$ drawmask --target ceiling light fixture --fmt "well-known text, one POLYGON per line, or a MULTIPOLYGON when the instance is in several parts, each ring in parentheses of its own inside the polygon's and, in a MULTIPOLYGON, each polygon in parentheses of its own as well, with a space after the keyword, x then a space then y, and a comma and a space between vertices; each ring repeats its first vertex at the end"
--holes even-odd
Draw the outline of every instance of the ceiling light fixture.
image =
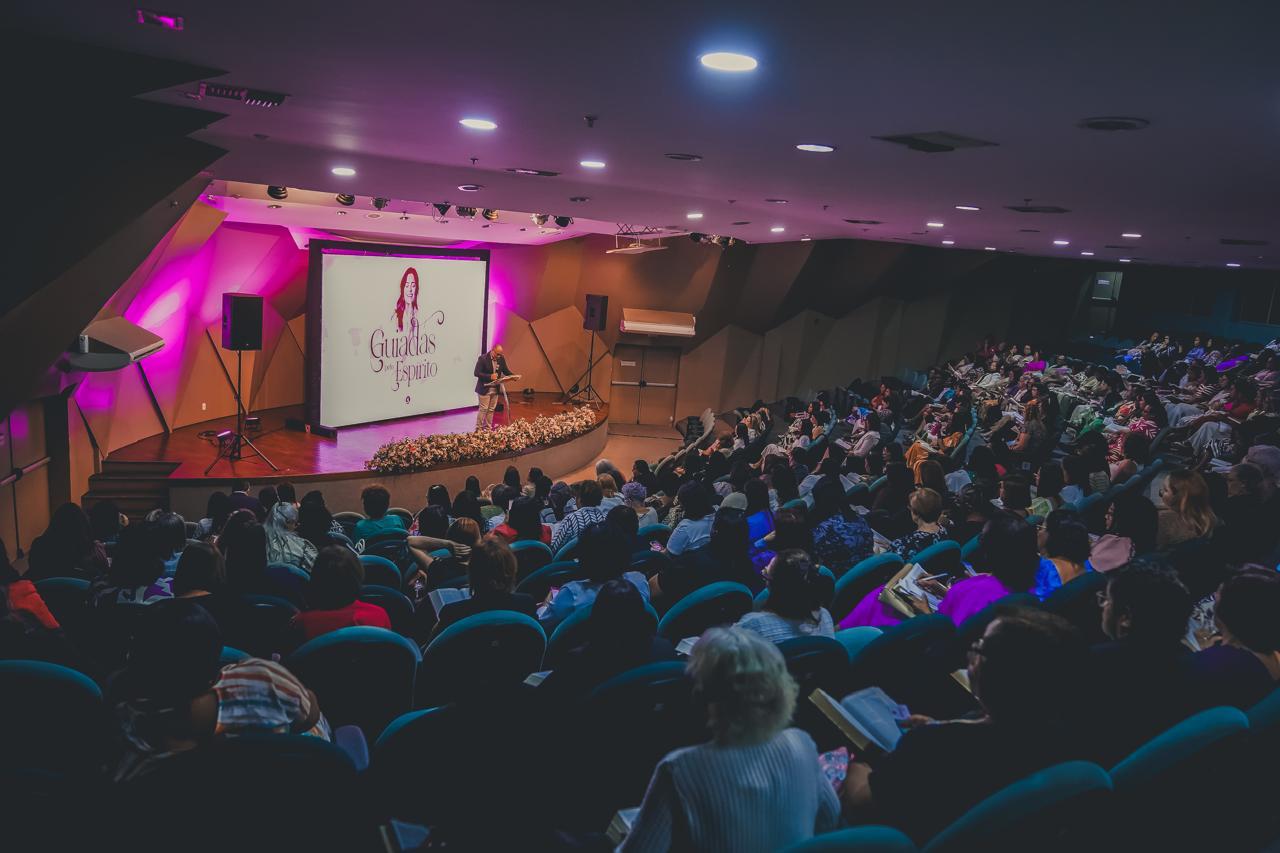
POLYGON ((434 203, 432 206, 440 217, 447 216, 450 208, 450 203, 434 203))
POLYGON ((390 199, 385 197, 376 197, 372 200, 372 204, 375 209, 380 211, 384 209, 388 206, 390 199))
POLYGON ((331 174, 338 176, 347 177, 354 176, 356 172, 355 168, 344 166, 338 166, 331 169, 331 174))
POLYGON ((584 168, 600 170, 605 168, 607 164, 603 161, 595 160, 582 160, 579 165, 584 168))
POLYGON ((1094 256, 1094 252, 1088 251, 1082 251, 1080 254, 1083 256, 1094 256))
POLYGON ((813 153, 829 153, 834 152, 835 146, 817 143, 802 143, 795 146, 798 150, 813 153))
POLYGON ((1226 262, 1226 266, 1230 268, 1239 268, 1242 264, 1235 262, 1226 262))
POLYGON ((491 120, 479 118, 464 118, 459 121, 459 124, 467 128, 475 130, 491 131, 497 129, 497 124, 491 120))
POLYGON ((926 223, 926 227, 931 228, 940 228, 944 227, 944 223, 940 222, 935 222, 931 221, 926 223))
POLYGON ((457 190, 465 192, 476 192, 480 191, 484 188, 483 185, 475 184, 465 184, 457 186, 457 190))
POLYGON ((1064 246, 1069 245, 1070 241, 1063 239, 1055 239, 1053 242, 1054 245, 1059 246, 1064 246))
POLYGON ((806 234, 800 237, 800 241, 805 242, 810 241, 812 240, 811 236, 810 236, 806 234))
POLYGON ((288 194, 288 188, 283 186, 268 186, 266 192, 270 198, 278 200, 283 200, 287 198, 288 194))
POLYGON ((773 233, 781 233, 785 231, 785 226, 774 226, 769 229, 773 233))
POLYGON ((355 196, 351 194, 337 194, 334 199, 340 204, 344 206, 352 206, 355 201, 355 196))
POLYGON ((410 217, 407 212, 402 212, 402 215, 398 218, 402 221, 409 221, 410 217))
POLYGON ((473 207, 455 206, 455 215, 462 219, 474 219, 477 213, 477 209, 473 207))
POLYGON ((984 247, 985 252, 986 251, 997 251, 997 247, 988 247, 984 247))
POLYGON ((1126 232, 1121 234, 1121 237, 1127 239, 1140 239, 1143 235, 1139 233, 1126 232))
POLYGON ((739 226, 743 226, 751 224, 750 221, 736 221, 731 223, 732 225, 739 226))
POLYGON ((277 203, 267 204, 267 209, 279 209, 283 206, 277 203))
POLYGON ((691 212, 686 214, 686 218, 690 220, 699 220, 703 218, 704 214, 700 212, 691 212))
POLYGON ((340 209, 336 211, 337 215, 344 216, 348 215, 346 210, 344 210, 340 209))
POLYGON ((980 206, 970 205, 955 205, 955 209, 962 211, 976 212, 981 210, 980 206))
POLYGON ((553 221, 558 227, 563 229, 569 227, 574 224, 574 219, 572 217, 564 216, 555 216, 553 221))
POLYGON ((764 200, 768 203, 779 204, 785 204, 789 203, 787 199, 777 198, 768 198, 764 200))
POLYGON ((484 209, 481 213, 481 217, 490 222, 498 222, 500 214, 498 210, 494 209, 484 209))
POLYGON ((952 240, 943 240, 941 245, 954 245, 956 241, 952 240))
POLYGON ((672 152, 670 153, 665 153, 664 156, 669 159, 685 162, 697 162, 703 159, 701 155, 686 153, 672 152))
POLYGON ((545 225, 550 218, 550 214, 540 213, 531 214, 530 218, 534 225, 541 227, 545 225))
POLYGON ((744 54, 722 51, 706 53, 699 57, 699 61, 704 67, 717 71, 735 73, 749 72, 755 70, 759 63, 754 57, 744 54))
POLYGON ((1132 259, 1126 258, 1120 258, 1117 262, 1124 263, 1130 263, 1132 259))

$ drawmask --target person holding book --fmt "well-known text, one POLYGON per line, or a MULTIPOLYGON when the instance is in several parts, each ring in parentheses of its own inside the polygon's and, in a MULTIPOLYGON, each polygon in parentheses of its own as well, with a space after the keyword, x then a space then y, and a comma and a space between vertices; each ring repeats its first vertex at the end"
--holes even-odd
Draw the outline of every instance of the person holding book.
POLYGON ((973 691, 981 706, 981 718, 939 722, 915 715, 908 720, 908 729, 892 751, 872 762, 856 761, 850 764, 843 791, 846 816, 860 822, 886 823, 900 829, 922 844, 990 794, 1040 769, 1076 757, 1079 686, 1086 648, 1076 630, 1060 616, 1020 607, 997 617, 968 651, 968 672, 973 691))
POLYGON ((571 581, 557 590, 552 588, 549 600, 538 609, 538 620, 548 635, 563 621, 579 609, 591 606, 602 586, 609 581, 619 577, 633 584, 647 601, 650 594, 649 581, 642 572, 628 570, 630 555, 629 543, 618 535, 616 528, 602 522, 589 525, 580 533, 577 557, 585 579, 571 581))
POLYGON ((973 558, 974 567, 979 573, 955 582, 947 589, 938 606, 938 611, 950 617, 957 626, 989 605, 1013 593, 1031 591, 1041 562, 1037 550, 1036 529, 1021 518, 1011 513, 1000 512, 988 521, 980 535, 979 547, 973 558))
POLYGON ((712 742, 672 751, 657 765, 631 831, 619 849, 625 853, 679 849, 744 853, 777 851, 837 827, 840 802, 820 767, 815 743, 807 733, 787 726, 795 707, 797 688, 777 647, 743 628, 711 628, 693 649, 688 669, 694 692, 706 707, 712 742))
POLYGON ((766 568, 765 574, 769 595, 761 610, 745 614, 738 622, 736 626, 753 632, 773 643, 804 636, 835 636, 831 615, 821 603, 823 595, 823 578, 806 552, 796 549, 789 549, 778 553, 766 568))
POLYGON ((444 606, 439 613, 437 623, 432 633, 433 638, 449 626, 462 619, 483 612, 499 610, 523 613, 531 617, 536 616, 536 602, 532 596, 514 592, 517 569, 516 557, 508 545, 497 537, 490 536, 478 542, 471 551, 467 571, 470 597, 444 606))
POLYGON ((939 493, 929 488, 921 488, 911 493, 908 502, 911 519, 915 527, 914 531, 893 541, 889 549, 895 552, 906 562, 911 562, 918 553, 942 540, 947 538, 947 530, 940 520, 943 508, 943 499, 939 493))

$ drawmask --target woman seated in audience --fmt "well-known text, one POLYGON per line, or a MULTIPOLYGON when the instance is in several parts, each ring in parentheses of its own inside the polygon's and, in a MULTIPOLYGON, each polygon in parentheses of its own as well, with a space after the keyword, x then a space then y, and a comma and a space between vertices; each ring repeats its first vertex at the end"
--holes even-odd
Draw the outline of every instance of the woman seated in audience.
POLYGON ((695 645, 688 668, 695 694, 703 699, 712 733, 712 743, 680 749, 669 754, 657 765, 632 830, 619 850, 630 853, 681 848, 712 851, 777 851, 835 828, 839 819, 839 801, 818 764, 816 746, 808 734, 787 726, 795 707, 797 688, 778 649, 746 630, 713 628, 695 645))
POLYGON ((1162 550, 1192 539, 1210 537, 1220 522, 1211 507, 1208 486, 1204 479, 1198 472, 1182 469, 1176 469, 1168 474, 1161 485, 1159 492, 1162 504, 1159 508, 1156 547, 1162 550))
POLYGON ((645 503, 649 495, 649 491, 645 484, 638 480, 633 480, 624 485, 620 491, 625 505, 635 513, 640 527, 654 525, 659 523, 657 511, 645 503))
POLYGON ((427 587, 432 588, 444 585, 452 585, 453 580, 465 574, 471 553, 483 536, 481 528, 473 519, 464 517, 457 518, 445 529, 443 538, 437 538, 440 515, 433 507, 430 517, 432 521, 423 534, 409 538, 409 552, 419 569, 428 580, 427 587), (448 549, 449 555, 436 558, 432 557, 431 552, 448 549))
POLYGON ((364 488, 361 493, 361 500, 364 513, 366 517, 358 521, 355 526, 354 536, 356 540, 368 540, 380 534, 396 531, 406 531, 404 520, 398 514, 389 514, 390 502, 390 493, 385 487, 376 484, 364 488))
POLYGON ((1157 558, 1141 558, 1108 574, 1108 585, 1101 598, 1101 629, 1110 641, 1094 646, 1090 655, 1090 674, 1092 683, 1091 740, 1095 759, 1109 766, 1186 715, 1186 659, 1191 650, 1183 643, 1194 603, 1184 584, 1168 564, 1157 558))
MULTIPOLYGON (((1040 563, 1036 545, 1036 530, 1019 516, 999 511, 988 523, 980 535, 979 546, 972 558, 975 576, 954 581, 946 591, 938 607, 938 612, 948 616, 959 625, 988 606, 1011 594, 1031 592, 1040 563)), ((887 612, 880 615, 885 623, 892 624, 900 619, 895 611, 881 605, 887 612)))
POLYGON ((1055 590, 1092 569, 1088 562, 1091 546, 1088 530, 1079 514, 1072 510, 1063 509, 1054 511, 1045 520, 1039 534, 1039 546, 1044 558, 1040 563, 1034 593, 1042 600, 1055 590))
POLYGON ((122 529, 110 566, 105 574, 95 577, 90 585, 88 601, 90 608, 107 608, 118 604, 133 605, 149 605, 172 597, 171 578, 164 575, 163 549, 155 526, 146 522, 122 529))
POLYGON ((230 516, 217 545, 225 557, 228 589, 237 593, 261 593, 267 588, 266 571, 267 566, 265 529, 259 524, 251 510, 238 510, 230 516))
POLYGON ((304 494, 298 508, 298 520, 297 533, 317 550, 332 544, 351 545, 341 524, 335 520, 327 507, 322 493, 316 489, 304 494))
POLYGON ((448 488, 442 484, 437 483, 429 486, 426 496, 426 507, 439 507, 447 517, 452 509, 452 504, 448 488))
POLYGON ((882 442, 881 429, 881 420, 878 414, 873 411, 867 414, 859 427, 855 428, 854 434, 850 437, 851 445, 848 455, 849 465, 853 471, 860 473, 867 473, 866 459, 878 450, 882 442))
POLYGON ((978 446, 971 451, 966 468, 974 485, 981 489, 988 499, 993 499, 997 497, 1000 489, 1001 473, 991 449, 985 446, 978 446))
POLYGON ((627 580, 617 578, 602 584, 587 618, 585 642, 571 651, 538 688, 539 694, 566 698, 582 696, 613 676, 648 663, 677 660, 672 642, 656 634, 657 622, 639 591, 627 580))
POLYGON ((1226 475, 1227 498, 1221 506, 1224 529, 1223 544, 1228 562, 1242 564, 1253 562, 1267 563, 1273 555, 1277 544, 1278 524, 1277 507, 1263 498, 1264 473, 1257 465, 1243 461, 1229 469, 1226 475))
POLYGON ((943 507, 942 497, 931 489, 919 489, 911 493, 909 501, 910 516, 915 527, 914 531, 893 541, 889 549, 896 553, 906 562, 910 562, 918 553, 942 540, 947 538, 947 531, 940 519, 943 507))
POLYGON ((992 517, 996 509, 976 485, 967 485, 960 489, 952 505, 945 515, 944 524, 948 531, 948 537, 962 546, 981 533, 988 520, 992 517))
POLYGON ((661 571, 650 578, 650 599, 665 606, 675 602, 694 590, 715 582, 728 581, 744 584, 755 594, 765 589, 765 582, 752 561, 748 525, 743 510, 737 507, 745 501, 739 493, 727 497, 714 515, 711 536, 707 546, 672 559, 661 571))
POLYGON ((1054 511, 1062 507, 1064 502, 1060 493, 1065 485, 1064 469, 1060 462, 1050 461, 1042 464, 1036 475, 1036 485, 1035 496, 1032 500, 1029 509, 1029 514, 1044 518, 1054 511))
POLYGON ((520 494, 518 490, 513 489, 504 483, 490 487, 487 493, 489 497, 489 503, 481 506, 481 512, 484 522, 481 526, 482 532, 488 532, 505 521, 505 516, 509 509, 510 503, 520 494))
POLYGON ((1089 562, 1095 571, 1108 572, 1120 567, 1136 557, 1155 551, 1157 524, 1157 509, 1142 493, 1131 490, 1117 494, 1108 504, 1104 524, 1105 532, 1091 545, 1089 562))
POLYGON ((1121 484, 1140 473, 1149 461, 1151 441, 1142 433, 1130 431, 1123 434, 1117 456, 1113 458, 1109 456, 1109 471, 1112 484, 1121 484))
POLYGON ((619 492, 619 488, 615 479, 611 473, 605 472, 597 476, 597 481, 601 489, 602 496, 600 507, 605 512, 624 503, 624 499, 619 492))
POLYGON ((221 668, 219 660, 223 639, 215 621, 201 606, 168 604, 148 610, 136 627, 126 669, 112 682, 108 698, 122 727, 124 753, 112 776, 117 783, 139 778, 173 756, 208 744, 215 738, 251 733, 311 735, 329 740, 332 733, 314 694, 279 663, 252 658, 221 668))
POLYGON ((315 559, 318 550, 314 544, 296 533, 299 523, 299 508, 292 503, 282 501, 277 503, 268 511, 266 524, 264 526, 267 539, 267 557, 269 563, 283 563, 295 566, 304 570, 309 570, 315 559))
POLYGON ((201 540, 208 540, 214 538, 222 528, 234 508, 229 496, 224 492, 219 490, 212 493, 207 500, 205 516, 197 522, 197 526, 195 538, 201 540))
POLYGON ((1024 476, 1017 473, 1010 473, 1004 477, 1000 484, 999 497, 1002 509, 1025 518, 1030 515, 1030 507, 1032 502, 1030 485, 1024 476))
MULTIPOLYGON (((121 528, 128 524, 128 519, 120 512, 115 500, 97 500, 88 512, 91 539, 101 542, 106 546, 114 544, 121 528)), ((225 520, 226 513, 222 513, 221 520, 225 520)), ((225 500, 225 493, 214 493, 221 494, 225 500)))
POLYGON ((968 652, 968 672, 973 691, 982 708, 981 718, 937 722, 917 715, 893 751, 872 766, 851 762, 843 791, 846 812, 862 820, 896 826, 922 844, 987 796, 1027 775, 1076 756, 1074 729, 1084 649, 1077 633, 1066 621, 1054 615, 1030 609, 1016 609, 993 620, 968 652))
POLYGON ((872 555, 875 534, 859 514, 849 508, 843 485, 837 476, 826 476, 819 481, 813 491, 813 507, 808 517, 813 529, 813 547, 810 552, 816 561, 830 569, 838 578, 860 561, 872 555))
POLYGON ((714 520, 713 506, 708 492, 702 484, 692 480, 681 486, 677 498, 678 505, 683 509, 681 521, 675 525, 666 545, 666 551, 673 556, 704 547, 709 543, 712 524, 714 520))
POLYGON ((536 541, 549 545, 552 537, 551 527, 541 522, 539 502, 533 497, 519 497, 513 501, 504 521, 492 530, 493 534, 509 543, 520 541, 536 541))
POLYGON ((391 629, 390 619, 382 607, 359 600, 364 578, 364 570, 359 558, 349 549, 339 546, 330 546, 318 552, 305 593, 307 609, 295 616, 291 627, 295 644, 299 645, 318 636, 347 627, 356 626, 369 626, 391 629))
POLYGON ((577 555, 581 571, 586 579, 571 581, 550 595, 549 600, 539 608, 538 618, 548 636, 554 628, 580 608, 591 606, 600 588, 607 582, 619 577, 633 584, 647 601, 650 593, 648 580, 642 573, 628 570, 630 550, 613 528, 603 523, 596 523, 587 526, 579 536, 577 555))
POLYGON ((243 616, 247 605, 237 596, 230 593, 227 588, 225 560, 217 548, 206 542, 188 544, 179 561, 171 586, 175 601, 199 604, 222 626, 230 626, 243 616))
POLYGON ((1205 453, 1211 443, 1230 437, 1233 428, 1238 427, 1254 411, 1257 401, 1257 387, 1249 377, 1240 377, 1233 382, 1227 399, 1218 406, 1211 404, 1208 410, 1193 419, 1185 419, 1181 425, 1186 426, 1190 434, 1188 442, 1194 452, 1205 453))
POLYGON ((745 614, 737 623, 738 627, 752 631, 769 641, 775 643, 801 636, 834 636, 834 628, 831 616, 822 603, 830 588, 806 552, 793 549, 779 552, 766 569, 765 576, 769 594, 761 610, 745 614))
POLYGON ((1077 503, 1085 497, 1088 484, 1089 473, 1087 461, 1076 453, 1065 457, 1062 462, 1064 485, 1059 493, 1064 505, 1077 503))
POLYGON ((447 627, 464 618, 486 611, 515 611, 535 618, 537 602, 529 595, 514 592, 517 567, 515 555, 505 543, 496 538, 491 537, 480 541, 472 551, 467 567, 467 574, 470 597, 447 605, 440 611, 433 635, 437 635, 447 627))
POLYGON ((93 579, 107 570, 108 561, 104 545, 92 537, 88 517, 76 503, 66 503, 55 510, 44 533, 34 539, 29 549, 27 578, 33 581, 51 577, 69 576, 93 579))
POLYGON ((998 458, 1007 465, 1017 465, 1035 456, 1043 447, 1047 439, 1047 432, 1039 405, 1031 401, 1026 404, 1023 414, 1023 421, 1015 438, 1009 442, 996 441, 992 448, 998 458))
POLYGON ((915 525, 910 513, 909 501, 915 490, 915 482, 914 473, 903 463, 889 463, 885 470, 885 482, 874 495, 872 502, 872 512, 867 518, 869 525, 887 539, 894 539, 906 535, 913 531, 915 525))
POLYGON ((1225 705, 1246 710, 1272 693, 1280 679, 1280 581, 1280 574, 1270 568, 1248 567, 1227 577, 1216 592, 1214 607, 1214 624, 1217 634, 1213 644, 1187 657, 1189 712, 1225 705))
POLYGON ((769 469, 768 474, 771 491, 771 503, 776 507, 781 507, 790 501, 799 498, 798 486, 794 472, 786 463, 780 463, 769 469))

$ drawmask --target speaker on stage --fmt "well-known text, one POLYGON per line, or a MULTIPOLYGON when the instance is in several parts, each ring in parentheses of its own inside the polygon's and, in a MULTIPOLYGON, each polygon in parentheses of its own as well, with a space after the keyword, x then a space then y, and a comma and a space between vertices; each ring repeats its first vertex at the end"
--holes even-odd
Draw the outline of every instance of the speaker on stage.
POLYGON ((223 298, 222 327, 222 345, 224 349, 236 351, 262 350, 263 337, 263 296, 232 293, 224 293, 223 298))
POLYGON ((583 329, 601 332, 606 328, 608 301, 608 295, 587 294, 586 297, 583 329))

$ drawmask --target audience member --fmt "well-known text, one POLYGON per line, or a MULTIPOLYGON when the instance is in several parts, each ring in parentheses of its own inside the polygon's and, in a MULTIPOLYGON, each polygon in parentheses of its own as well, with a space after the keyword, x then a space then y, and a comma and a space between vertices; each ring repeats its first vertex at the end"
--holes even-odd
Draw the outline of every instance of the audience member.
POLYGON ((1105 533, 1091 544, 1089 562, 1096 571, 1107 572, 1124 565, 1137 556, 1150 553, 1155 549, 1157 525, 1157 509, 1143 494, 1130 490, 1118 494, 1108 505, 1105 517, 1105 533))
POLYGON ((714 519, 714 511, 711 499, 705 487, 700 483, 691 481, 681 486, 677 498, 677 503, 683 510, 683 518, 674 528, 666 544, 666 551, 673 556, 705 547, 710 541, 711 529, 714 519))
MULTIPOLYGON (((973 556, 974 576, 956 580, 950 585, 938 606, 938 612, 949 616, 958 626, 988 606, 1011 594, 1031 592, 1040 565, 1036 539, 1036 529, 1015 514, 1001 512, 991 518, 980 535, 979 546, 973 556)), ((881 612, 881 621, 890 621, 889 614, 881 612)), ((841 627, 847 627, 842 620, 841 627)))
POLYGON ((478 613, 497 610, 520 612, 535 617, 537 602, 529 595, 514 592, 517 567, 515 555, 505 543, 493 538, 485 538, 472 549, 467 567, 467 574, 470 597, 447 605, 440 611, 434 633, 436 635, 459 620, 478 613))
POLYGON ((268 513, 267 521, 264 527, 267 541, 267 558, 269 563, 284 563, 309 571, 318 552, 317 546, 296 532, 299 524, 299 508, 292 502, 278 501, 268 513))
POLYGON ((1043 556, 1036 579, 1035 594, 1042 599, 1058 588, 1091 570, 1088 562, 1091 546, 1088 530, 1080 516, 1072 510, 1059 509, 1053 512, 1045 520, 1039 539, 1040 549, 1043 556))
POLYGON ((838 578, 859 562, 871 556, 873 549, 874 533, 861 516, 849 509, 843 485, 838 477, 828 475, 822 478, 813 490, 813 508, 809 520, 813 528, 813 547, 810 555, 820 564, 831 570, 838 578))
POLYGON ((1161 486, 1159 493, 1162 503, 1159 507, 1156 546, 1162 549, 1193 539, 1208 537, 1213 533, 1219 522, 1210 505, 1208 485, 1198 472, 1182 469, 1176 469, 1168 474, 1161 486))
POLYGON ((947 538, 946 528, 940 521, 942 510, 942 498, 938 493, 930 489, 920 489, 910 494, 909 505, 910 515, 915 527, 914 531, 892 542, 890 548, 906 562, 910 562, 918 553, 942 540, 947 538))
POLYGON ((390 629, 391 625, 388 615, 382 607, 358 600, 364 579, 364 569, 358 557, 347 548, 339 546, 330 546, 318 552, 305 593, 307 608, 294 618, 292 629, 298 644, 338 629, 360 625, 390 629))
POLYGON ((551 527, 541 522, 541 506, 534 497, 519 497, 514 500, 502 524, 494 528, 493 533, 511 543, 518 541, 535 541, 550 545, 552 538, 551 527))
POLYGON ((603 521, 607 512, 600 507, 603 495, 597 480, 588 480, 579 483, 577 502, 578 508, 565 514, 563 518, 554 525, 551 543, 552 553, 557 553, 570 541, 579 536, 586 527, 603 521))
POLYGON ((32 581, 51 577, 72 576, 92 579, 106 571, 108 562, 104 545, 92 537, 88 517, 76 503, 65 503, 55 510, 44 533, 33 540, 28 553, 28 570, 25 576, 32 581))
POLYGON ((825 585, 817 568, 805 552, 797 550, 786 550, 777 554, 766 569, 765 575, 769 594, 761 610, 746 614, 738 621, 737 626, 753 632, 774 643, 800 636, 834 636, 832 617, 822 603, 825 585))
POLYGON ((627 571, 630 553, 626 545, 609 526, 602 522, 586 526, 579 536, 577 558, 585 579, 572 581, 561 587, 539 611, 539 620, 548 634, 565 619, 579 609, 591 606, 599 590, 606 582, 620 577, 633 584, 647 601, 649 596, 649 582, 641 572, 627 571))
POLYGON ((396 531, 406 531, 404 521, 399 515, 388 512, 391 498, 389 491, 383 486, 375 484, 364 488, 361 493, 361 501, 365 517, 355 524, 355 540, 368 540, 380 534, 396 531))

